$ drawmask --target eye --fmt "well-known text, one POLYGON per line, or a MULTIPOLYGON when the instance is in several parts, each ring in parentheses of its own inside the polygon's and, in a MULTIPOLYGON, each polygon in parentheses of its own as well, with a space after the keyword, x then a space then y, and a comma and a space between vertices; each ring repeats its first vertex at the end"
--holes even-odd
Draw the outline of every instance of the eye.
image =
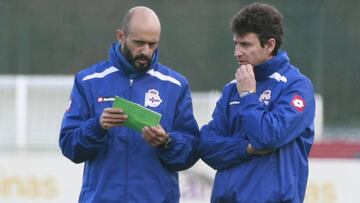
POLYGON ((247 48, 251 46, 252 44, 248 42, 242 42, 241 45, 242 47, 247 48))
POLYGON ((135 45, 138 46, 142 46, 146 43, 143 41, 139 41, 138 40, 134 41, 135 45))
POLYGON ((156 42, 150 42, 149 45, 150 48, 155 48, 157 44, 156 42))

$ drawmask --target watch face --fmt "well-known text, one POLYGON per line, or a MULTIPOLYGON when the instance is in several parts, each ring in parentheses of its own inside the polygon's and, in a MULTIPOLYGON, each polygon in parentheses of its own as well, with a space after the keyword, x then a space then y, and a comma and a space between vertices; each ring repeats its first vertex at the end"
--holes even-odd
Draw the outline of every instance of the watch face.
POLYGON ((252 91, 245 91, 241 93, 240 92, 240 97, 243 97, 249 94, 255 93, 252 91))
POLYGON ((171 139, 169 135, 166 139, 166 143, 165 141, 164 146, 166 148, 168 148, 169 144, 171 143, 171 139))

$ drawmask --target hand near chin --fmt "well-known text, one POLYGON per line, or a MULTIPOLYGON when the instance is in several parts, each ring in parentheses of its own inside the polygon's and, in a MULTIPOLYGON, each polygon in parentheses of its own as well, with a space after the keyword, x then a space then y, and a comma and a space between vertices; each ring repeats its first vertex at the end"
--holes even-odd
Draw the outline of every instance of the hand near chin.
POLYGON ((237 68, 235 75, 235 76, 237 83, 237 87, 238 91, 240 94, 247 91, 254 92, 256 92, 256 82, 255 78, 254 69, 253 65, 249 64, 241 64, 239 68, 237 68))

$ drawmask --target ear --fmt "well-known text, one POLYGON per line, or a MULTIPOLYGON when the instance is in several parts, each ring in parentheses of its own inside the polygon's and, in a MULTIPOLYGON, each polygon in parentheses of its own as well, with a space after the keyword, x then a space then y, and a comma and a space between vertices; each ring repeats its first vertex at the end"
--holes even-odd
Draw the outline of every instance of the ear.
POLYGON ((119 43, 120 42, 122 45, 125 41, 125 33, 120 29, 116 29, 116 37, 119 43))
POLYGON ((270 38, 267 42, 265 46, 266 48, 266 53, 270 55, 271 55, 274 49, 275 49, 276 41, 274 38, 270 38))

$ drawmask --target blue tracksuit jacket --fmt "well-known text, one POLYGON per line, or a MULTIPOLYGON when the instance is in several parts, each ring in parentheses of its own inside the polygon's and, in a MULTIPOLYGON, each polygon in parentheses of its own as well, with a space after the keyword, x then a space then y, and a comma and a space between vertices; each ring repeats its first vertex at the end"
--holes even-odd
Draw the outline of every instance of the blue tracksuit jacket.
POLYGON ((304 76, 293 66, 289 62, 289 58, 285 52, 279 52, 279 54, 263 64, 256 66, 254 70, 257 83, 256 93, 240 98, 236 86, 236 81, 231 82, 224 87, 223 93, 217 104, 211 121, 201 129, 200 150, 202 159, 213 168, 217 170, 211 199, 211 203, 270 203, 289 202, 298 203, 303 201, 308 177, 308 157, 314 136, 314 129, 313 125, 315 110, 315 102, 313 86, 310 80, 304 76), (247 154, 246 149, 249 142, 256 149, 274 149, 275 151, 267 155, 257 156, 247 154))
POLYGON ((158 62, 158 54, 156 50, 150 69, 145 73, 140 73, 129 70, 134 70, 119 51, 119 44, 112 44, 109 60, 96 64, 76 74, 69 107, 65 113, 61 127, 59 143, 63 154, 75 163, 85 162, 82 187, 79 202, 94 203, 175 203, 179 201, 178 171, 189 168, 198 160, 196 150, 199 138, 199 129, 192 112, 192 103, 188 81, 181 75, 158 62), (108 130, 103 130, 100 125, 99 118, 104 108, 111 107, 115 95, 125 98, 162 114, 160 123, 166 131, 170 134, 172 141, 167 148, 160 147, 155 148, 144 141, 141 133, 125 127, 115 127, 108 130))

